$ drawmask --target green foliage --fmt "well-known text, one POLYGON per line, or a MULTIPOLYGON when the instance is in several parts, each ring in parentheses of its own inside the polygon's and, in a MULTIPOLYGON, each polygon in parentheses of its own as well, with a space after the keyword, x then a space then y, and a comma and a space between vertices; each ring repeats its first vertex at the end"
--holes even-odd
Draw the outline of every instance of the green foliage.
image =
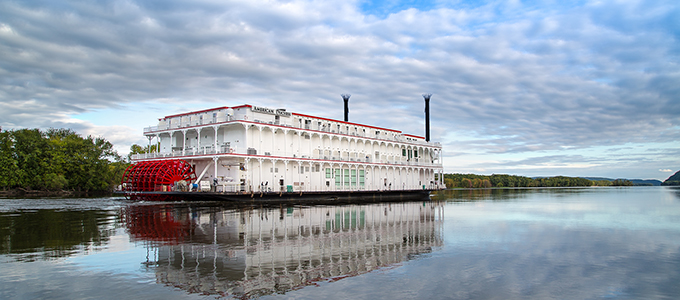
POLYGON ((582 178, 574 177, 557 176, 557 177, 535 179, 540 182, 534 186, 545 187, 569 187, 588 186, 592 186, 593 182, 590 180, 582 178))
POLYGON ((133 144, 130 148, 130 151, 127 157, 129 162, 131 160, 132 156, 132 155, 136 154, 149 153, 157 152, 157 150, 160 146, 159 144, 155 144, 148 146, 141 146, 137 144, 133 144))
POLYGON ((4 131, 0 131, 0 175, 0 187, 17 186, 19 182, 19 175, 20 173, 18 164, 18 160, 14 152, 14 139, 10 132, 4 131))
POLYGON ((608 180, 596 180, 598 181, 593 181, 593 185, 596 186, 611 186, 612 184, 612 182, 608 180))
POLYGON ((663 182, 661 185, 666 186, 680 186, 680 171, 678 171, 663 182))
POLYGON ((64 189, 78 191, 98 192, 107 191, 117 184, 127 165, 113 149, 113 144, 100 137, 95 138, 91 136, 84 138, 70 129, 52 129, 43 132, 37 129, 23 129, 0 132, 0 170, 4 176, 0 180, 0 188, 4 189, 13 188, 19 188, 37 190, 59 190, 64 189))
POLYGON ((515 187, 568 187, 589 186, 598 185, 607 186, 611 184, 609 181, 597 182, 582 178, 576 177, 569 177, 561 176, 546 178, 532 178, 520 176, 501 174, 495 174, 490 176, 471 174, 444 174, 444 182, 447 188, 464 188, 515 187))
POLYGON ((612 182, 611 186, 634 186, 634 185, 631 181, 623 179, 617 179, 613 181, 612 182))

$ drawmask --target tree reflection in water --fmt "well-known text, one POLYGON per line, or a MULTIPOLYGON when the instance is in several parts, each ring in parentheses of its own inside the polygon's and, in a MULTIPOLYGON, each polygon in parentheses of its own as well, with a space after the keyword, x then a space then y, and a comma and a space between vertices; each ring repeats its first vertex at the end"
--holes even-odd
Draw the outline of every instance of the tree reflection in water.
POLYGON ((183 289, 192 293, 248 298, 277 293, 281 293, 322 282, 329 282, 366 273, 381 268, 392 267, 417 255, 430 252, 442 245, 443 206, 439 201, 387 203, 362 205, 259 208, 257 209, 160 205, 134 205, 123 208, 123 219, 132 239, 146 245, 149 254, 146 266, 155 272, 157 282, 183 289))
POLYGON ((23 209, 24 210, 0 212, 0 254, 5 254, 17 261, 29 262, 33 261, 52 260, 92 251, 97 251, 107 244, 111 236, 115 235, 115 229, 118 222, 116 214, 106 210, 23 209))

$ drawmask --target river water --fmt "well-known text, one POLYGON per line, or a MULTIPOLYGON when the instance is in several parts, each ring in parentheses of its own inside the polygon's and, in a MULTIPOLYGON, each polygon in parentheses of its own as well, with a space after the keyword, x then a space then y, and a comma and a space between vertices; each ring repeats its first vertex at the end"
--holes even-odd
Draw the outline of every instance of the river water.
POLYGON ((328 206, 252 206, 234 207, 214 202, 176 202, 168 203, 132 202, 119 198, 75 199, 0 199, 0 299, 250 299, 254 298, 337 299, 674 299, 680 298, 680 189, 665 187, 631 187, 627 188, 595 188, 456 190, 438 194, 425 201, 328 206))

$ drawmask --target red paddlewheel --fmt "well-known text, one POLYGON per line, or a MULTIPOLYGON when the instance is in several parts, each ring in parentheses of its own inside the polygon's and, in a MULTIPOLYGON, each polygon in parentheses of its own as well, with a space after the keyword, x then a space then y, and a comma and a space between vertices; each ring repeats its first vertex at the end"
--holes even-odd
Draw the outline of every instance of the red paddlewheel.
POLYGON ((189 183, 196 180, 197 176, 190 164, 183 160, 160 160, 158 161, 144 161, 129 165, 123 175, 121 182, 125 196, 133 200, 161 200, 165 197, 159 197, 158 194, 150 194, 147 192, 157 192, 172 191, 172 187, 179 181, 183 180, 189 183))

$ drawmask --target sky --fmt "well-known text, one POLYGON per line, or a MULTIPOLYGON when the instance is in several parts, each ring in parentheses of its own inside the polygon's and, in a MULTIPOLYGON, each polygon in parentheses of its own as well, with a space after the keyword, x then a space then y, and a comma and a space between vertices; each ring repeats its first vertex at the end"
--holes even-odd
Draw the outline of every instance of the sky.
POLYGON ((506 174, 526 176, 580 176, 664 180, 680 169, 680 4, 675 1, 400 1, 325 0, 321 1, 202 0, 0 1, 0 125, 3 130, 26 128, 71 128, 82 135, 104 136, 120 154, 127 154, 132 143, 147 145, 142 128, 156 125, 159 117, 215 107, 247 104, 286 109, 293 112, 340 120, 344 118, 341 94, 351 94, 349 121, 394 129, 410 134, 425 136, 423 93, 431 93, 431 140, 443 143, 445 173, 506 174))

